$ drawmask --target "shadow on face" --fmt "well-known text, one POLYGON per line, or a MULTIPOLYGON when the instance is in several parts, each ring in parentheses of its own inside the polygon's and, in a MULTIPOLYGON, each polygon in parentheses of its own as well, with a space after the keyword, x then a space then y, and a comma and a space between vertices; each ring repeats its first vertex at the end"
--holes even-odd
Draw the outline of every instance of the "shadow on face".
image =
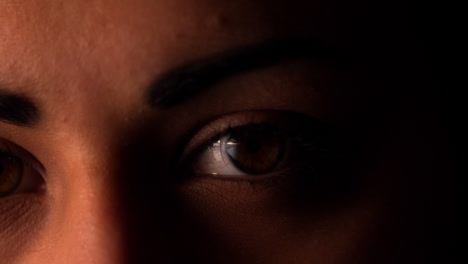
POLYGON ((417 31, 425 17, 413 13, 417 4, 328 1, 143 1, 69 1, 13 2, 0 0, 0 93, 0 262, 11 263, 394 263, 426 263, 441 258, 433 253, 446 237, 441 227, 451 220, 451 167, 436 86, 427 60, 422 31, 417 31))

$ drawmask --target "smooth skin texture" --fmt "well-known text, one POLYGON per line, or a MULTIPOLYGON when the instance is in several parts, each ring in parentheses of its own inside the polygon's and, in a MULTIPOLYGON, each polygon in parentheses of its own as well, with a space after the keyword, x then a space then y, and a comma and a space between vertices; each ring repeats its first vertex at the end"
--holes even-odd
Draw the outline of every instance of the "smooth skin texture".
POLYGON ((27 127, 0 121, 0 137, 36 163, 44 182, 40 190, 16 193, 0 199, 0 263, 71 264, 176 263, 425 263, 433 242, 425 237, 432 227, 423 208, 431 198, 432 179, 445 165, 443 136, 438 133, 437 104, 430 88, 420 97, 421 87, 429 87, 424 67, 417 64, 420 54, 413 49, 416 42, 410 36, 404 10, 398 10, 398 4, 377 6, 365 3, 332 3, 328 1, 262 1, 168 0, 24 1, 0 0, 0 93, 26 97, 37 106, 38 118, 27 127), (192 151, 191 144, 199 145, 210 136, 194 136, 201 127, 225 115, 259 111, 293 111, 327 122, 344 124, 358 136, 345 138, 363 140, 352 144, 373 146, 353 156, 353 169, 363 180, 346 196, 331 190, 310 198, 311 189, 303 195, 286 195, 280 182, 273 186, 234 182, 212 178, 196 178, 181 182, 172 178, 183 153, 192 151), (157 79, 180 66, 251 45, 291 38, 313 39, 352 59, 351 65, 299 57, 229 76, 191 98, 170 107, 154 107, 149 103, 148 90, 157 79))

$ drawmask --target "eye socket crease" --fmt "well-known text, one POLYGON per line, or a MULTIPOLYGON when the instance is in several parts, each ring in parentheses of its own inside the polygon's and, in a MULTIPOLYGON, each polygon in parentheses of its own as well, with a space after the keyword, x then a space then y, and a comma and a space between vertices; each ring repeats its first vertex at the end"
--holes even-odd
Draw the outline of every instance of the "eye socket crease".
POLYGON ((237 75, 288 61, 299 59, 304 59, 314 61, 321 63, 332 63, 336 66, 346 68, 351 62, 351 58, 345 54, 340 53, 339 51, 325 45, 317 39, 305 38, 292 38, 288 39, 275 40, 262 43, 244 46, 216 54, 210 56, 206 58, 199 59, 174 69, 164 74, 151 86, 147 95, 147 100, 150 106, 157 108, 168 108, 181 103, 212 87, 218 83, 224 80, 237 75))
POLYGON ((0 83, 0 122, 12 124, 17 126, 28 127, 34 126, 40 118, 40 114, 38 109, 36 105, 28 98, 22 95, 13 93, 2 89, 2 85, 0 83))

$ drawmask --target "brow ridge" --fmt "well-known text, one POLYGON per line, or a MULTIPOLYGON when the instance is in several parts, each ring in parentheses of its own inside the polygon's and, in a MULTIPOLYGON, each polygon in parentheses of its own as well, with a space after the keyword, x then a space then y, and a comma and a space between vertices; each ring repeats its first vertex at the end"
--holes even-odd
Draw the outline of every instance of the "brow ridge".
POLYGON ((2 90, 2 87, 0 87, 0 122, 12 124, 18 126, 32 126, 38 121, 39 117, 39 111, 36 105, 30 99, 25 96, 17 94, 2 90))
POLYGON ((350 59, 336 50, 327 46, 315 39, 293 38, 295 39, 275 40, 258 44, 248 45, 212 55, 206 58, 199 59, 178 67, 162 75, 149 89, 148 102, 150 106, 158 108, 168 108, 181 103, 212 87, 219 82, 230 77, 290 60, 302 58, 322 62, 331 62, 341 66, 345 66, 350 64, 350 59))

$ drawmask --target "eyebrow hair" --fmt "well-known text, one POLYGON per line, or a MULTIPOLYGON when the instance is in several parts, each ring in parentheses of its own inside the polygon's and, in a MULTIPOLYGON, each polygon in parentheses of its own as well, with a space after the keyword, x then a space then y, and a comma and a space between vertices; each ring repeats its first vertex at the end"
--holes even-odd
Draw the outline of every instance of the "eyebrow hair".
POLYGON ((0 90, 0 122, 12 124, 18 126, 32 126, 36 123, 39 118, 39 113, 38 109, 34 103, 28 98, 24 96, 0 90))
POLYGON ((164 74, 150 87, 148 97, 148 102, 152 107, 167 108, 179 104, 192 97, 213 86, 217 83, 227 78, 257 69, 294 59, 308 59, 320 62, 330 62, 340 66, 347 66, 350 62, 350 58, 327 46, 315 39, 295 38, 297 39, 276 40, 253 45, 249 45, 213 55, 207 58, 200 59, 174 69, 164 74))

